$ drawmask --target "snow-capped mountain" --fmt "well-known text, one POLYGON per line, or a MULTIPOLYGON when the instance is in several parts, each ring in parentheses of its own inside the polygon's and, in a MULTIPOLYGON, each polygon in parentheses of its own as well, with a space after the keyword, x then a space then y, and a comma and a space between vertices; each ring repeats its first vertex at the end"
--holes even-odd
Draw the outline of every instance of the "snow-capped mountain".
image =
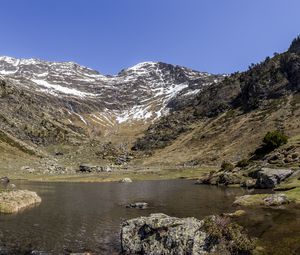
POLYGON ((123 70, 115 76, 102 75, 97 71, 84 67, 72 62, 51 62, 34 59, 19 59, 8 57, 0 57, 0 75, 19 87, 40 95, 49 100, 48 103, 59 103, 58 107, 67 120, 71 123, 77 118, 83 125, 99 125, 105 127, 110 127, 122 123, 137 121, 152 121, 168 113, 172 104, 169 103, 175 100, 185 100, 199 92, 204 87, 221 80, 224 76, 214 75, 203 72, 199 72, 186 68, 158 62, 145 62, 123 70))

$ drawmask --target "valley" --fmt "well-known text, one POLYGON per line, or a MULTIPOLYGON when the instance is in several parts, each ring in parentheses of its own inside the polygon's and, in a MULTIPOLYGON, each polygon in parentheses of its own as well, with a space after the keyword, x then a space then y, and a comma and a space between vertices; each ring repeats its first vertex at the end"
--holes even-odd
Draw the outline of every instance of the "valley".
MULTIPOLYGON (((200 221, 188 218, 181 219, 160 213, 123 222, 121 229, 121 248, 128 253, 138 253, 143 245, 149 245, 148 250, 159 245, 151 239, 140 239, 140 232, 148 235, 143 222, 149 222, 156 235, 165 235, 172 241, 177 240, 167 228, 179 222, 187 230, 173 229, 181 233, 183 240, 190 237, 190 231, 202 231, 195 240, 206 251, 226 249, 230 254, 282 254, 282 249, 277 247, 276 252, 269 244, 270 240, 277 240, 285 230, 281 220, 270 223, 271 228, 279 228, 277 235, 264 234, 266 222, 275 217, 277 208, 298 216, 300 200, 300 86, 300 37, 292 42, 288 51, 267 58, 260 63, 251 65, 247 71, 234 73, 230 75, 217 75, 159 62, 145 62, 123 70, 114 76, 105 75, 72 62, 50 62, 34 59, 17 59, 9 57, 0 57, 0 104, 2 110, 0 114, 0 177, 6 188, 0 191, 3 212, 13 212, 14 206, 20 204, 14 194, 20 194, 20 199, 28 195, 28 204, 37 212, 41 198, 27 191, 15 191, 16 185, 32 186, 46 196, 47 202, 51 201, 48 194, 33 185, 45 185, 52 189, 90 185, 109 188, 114 186, 121 190, 138 185, 142 189, 160 181, 167 187, 173 183, 184 186, 184 178, 190 186, 185 186, 189 192, 198 186, 202 190, 213 188, 221 196, 233 192, 224 212, 216 210, 217 215, 211 216, 200 221), (249 221, 257 211, 262 218, 258 221, 262 232, 257 232, 249 221), (250 229, 250 237, 236 222, 250 229), (236 212, 228 212, 229 206, 237 208, 236 212), (161 229, 165 229, 168 234, 162 234, 161 229), (217 242, 207 241, 217 237, 217 242), (214 232, 221 226, 221 232, 214 232), (205 241, 198 239, 203 235, 205 241)), ((289 231, 284 244, 293 253, 299 250, 297 239, 289 231)), ((68 244, 76 250, 88 250, 83 246, 77 246, 83 237, 79 237, 79 242, 68 244)), ((48 246, 35 245, 42 250, 47 249, 54 244, 50 241, 48 246)), ((186 215, 181 208, 176 208, 176 215, 186 215)), ((111 251, 115 249, 111 244, 101 246, 111 251)), ((114 205, 114 213, 118 214, 120 205, 114 205)), ((179 245, 175 249, 189 249, 189 246, 179 245)), ((171 191, 164 203, 174 198, 171 191)), ((116 234, 116 225, 112 224, 114 231, 109 237, 116 234)), ((138 201, 138 205, 148 205, 148 202, 138 201)), ((99 252, 92 241, 93 251, 99 252)), ((154 206, 155 210, 161 208, 160 204, 154 206)), ((64 230, 62 234, 75 234, 64 230)), ((13 245, 16 241, 6 240, 13 245)), ((206 217, 206 211, 199 214, 206 217)), ((12 247, 10 252, 20 247, 12 247)), ((78 194, 84 196, 79 189, 78 194)), ((156 248, 160 251, 166 248, 156 248)), ((208 204, 213 210, 217 209, 208 204)))

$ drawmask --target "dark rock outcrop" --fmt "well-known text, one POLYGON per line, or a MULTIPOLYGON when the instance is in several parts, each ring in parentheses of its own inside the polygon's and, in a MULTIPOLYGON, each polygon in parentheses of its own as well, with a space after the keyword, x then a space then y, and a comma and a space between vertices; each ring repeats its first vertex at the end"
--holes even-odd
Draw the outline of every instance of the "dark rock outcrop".
POLYGON ((289 169, 281 169, 265 168, 261 168, 260 170, 250 173, 250 177, 257 179, 255 184, 255 188, 267 189, 271 189, 275 187, 283 181, 293 174, 293 170, 289 169))
POLYGON ((0 183, 4 184, 8 184, 10 181, 10 179, 9 178, 5 176, 6 177, 1 177, 0 179, 0 183))
POLYGON ((244 178, 243 176, 239 174, 234 172, 219 171, 217 172, 211 172, 198 180, 196 183, 196 184, 200 184, 219 185, 225 185, 223 186, 238 184, 242 183, 244 178))

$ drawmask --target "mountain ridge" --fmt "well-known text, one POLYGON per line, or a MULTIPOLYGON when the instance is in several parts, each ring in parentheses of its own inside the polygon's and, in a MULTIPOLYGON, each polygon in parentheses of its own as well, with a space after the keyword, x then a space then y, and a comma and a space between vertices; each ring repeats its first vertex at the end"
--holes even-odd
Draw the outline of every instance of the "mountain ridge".
POLYGON ((71 62, 51 62, 32 59, 25 59, 21 60, 8 57, 0 57, 1 92, 0 103, 2 108, 0 130, 9 136, 15 138, 13 144, 25 143, 34 149, 37 145, 44 153, 54 153, 57 147, 68 147, 67 151, 74 151, 75 147, 81 144, 86 155, 93 155, 94 160, 98 160, 95 152, 90 143, 97 144, 98 148, 104 143, 111 142, 116 146, 123 147, 119 144, 130 145, 135 138, 150 124, 171 112, 177 101, 189 100, 205 87, 224 79, 223 75, 214 75, 160 62, 144 62, 123 70, 114 76, 105 76, 96 71, 71 62))
MULTIPOLYGON (((41 91, 47 92, 63 96, 88 97, 93 97, 100 101, 105 102, 105 99, 111 97, 103 107, 110 109, 109 104, 118 103, 110 101, 121 101, 121 104, 128 103, 127 110, 136 106, 140 105, 147 100, 151 101, 151 97, 157 100, 167 101, 181 91, 188 91, 187 95, 193 94, 193 87, 189 88, 189 83, 201 78, 207 79, 211 76, 218 80, 221 76, 211 75, 207 73, 194 71, 191 69, 158 62, 146 62, 140 63, 132 67, 121 70, 116 76, 105 76, 96 71, 86 67, 83 67, 73 62, 55 62, 43 61, 36 59, 19 59, 8 57, 0 57, 0 74, 4 75, 9 78, 19 81, 30 81, 34 84, 39 86, 41 91), (131 94, 136 91, 141 92, 139 95, 142 99, 140 100, 131 94), (145 98, 144 94, 149 94, 145 98), (129 97, 125 98, 128 93, 129 97), (126 87, 131 86, 131 88, 126 87)), ((152 111, 151 115, 155 114, 160 117, 168 102, 163 102, 156 111, 152 111)), ((150 116, 150 113, 146 113, 143 117, 138 111, 143 109, 138 109, 131 114, 136 119, 150 116)), ((117 120, 124 120, 127 115, 131 115, 129 111, 121 115, 117 120)), ((121 110, 116 107, 112 110, 121 110)))

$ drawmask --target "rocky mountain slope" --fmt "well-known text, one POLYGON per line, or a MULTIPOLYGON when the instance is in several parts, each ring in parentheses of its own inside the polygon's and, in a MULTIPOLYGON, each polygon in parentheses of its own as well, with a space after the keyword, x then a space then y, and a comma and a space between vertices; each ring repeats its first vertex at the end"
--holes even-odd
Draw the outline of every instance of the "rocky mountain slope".
POLYGON ((2 110, 0 116, 0 144, 3 160, 7 160, 7 155, 17 155, 22 159, 29 155, 41 157, 63 155, 61 162, 94 162, 101 165, 103 161, 121 164, 130 160, 147 165, 170 165, 191 166, 207 164, 218 165, 224 160, 237 161, 250 156, 258 147, 267 131, 278 130, 286 134, 298 146, 300 127, 300 98, 299 93, 300 75, 300 39, 296 38, 287 52, 266 59, 258 64, 250 66, 248 71, 235 73, 229 76, 213 75, 163 63, 147 62, 123 70, 115 76, 102 75, 98 72, 71 62, 49 62, 33 59, 18 59, 7 57, 0 57, 0 102, 2 110))
POLYGON ((171 114, 161 119, 149 127, 143 136, 138 139, 132 148, 143 155, 151 155, 148 159, 148 163, 160 162, 174 164, 196 165, 201 164, 218 164, 224 160, 238 161, 252 154, 260 144, 267 131, 278 130, 286 134, 292 139, 299 140, 300 126, 300 53, 299 49, 300 39, 296 38, 293 42, 289 50, 281 54, 277 54, 272 58, 267 58, 261 63, 250 66, 248 71, 240 73, 235 73, 227 77, 222 81, 205 88, 198 93, 196 97, 175 108, 171 114))
MULTIPOLYGON (((136 120, 153 119, 158 118, 168 112, 169 102, 178 96, 184 98, 197 93, 205 86, 220 80, 221 76, 217 76, 206 73, 194 71, 183 67, 175 66, 163 63, 147 62, 122 70, 117 76, 106 76, 102 75, 98 72, 71 62, 60 63, 54 62, 49 62, 32 59, 16 59, 8 57, 0 57, 0 74, 15 82, 32 89, 37 92, 42 92, 51 96, 65 99, 65 107, 71 114, 83 112, 84 114, 84 110, 76 108, 76 104, 68 101, 72 98, 84 103, 96 109, 89 109, 90 112, 99 111, 90 116, 96 121, 104 122, 101 125, 111 125, 114 123, 121 123, 132 120, 136 120)), ((80 118, 85 125, 84 118, 80 118)))
POLYGON ((17 153, 21 152, 27 154, 42 156, 62 150, 68 145, 71 152, 77 151, 82 157, 88 161, 92 158, 98 159, 99 149, 103 143, 127 144, 150 124, 169 113, 172 109, 189 100, 206 87, 219 82, 225 77, 221 75, 214 75, 164 63, 146 62, 123 70, 118 74, 114 76, 103 75, 96 71, 71 62, 50 62, 34 59, 19 59, 8 57, 0 57, 0 96, 1 114, 0 131, 1 147, 9 154, 16 149, 17 153))

